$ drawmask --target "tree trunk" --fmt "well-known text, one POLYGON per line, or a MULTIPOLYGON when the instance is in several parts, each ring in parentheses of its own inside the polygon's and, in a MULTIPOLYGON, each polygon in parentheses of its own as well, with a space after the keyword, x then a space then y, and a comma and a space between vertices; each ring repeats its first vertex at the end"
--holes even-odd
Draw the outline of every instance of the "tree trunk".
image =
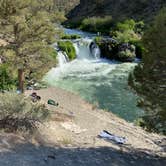
POLYGON ((23 69, 18 69, 18 80, 19 82, 18 86, 18 90, 22 93, 24 93, 24 73, 23 69))

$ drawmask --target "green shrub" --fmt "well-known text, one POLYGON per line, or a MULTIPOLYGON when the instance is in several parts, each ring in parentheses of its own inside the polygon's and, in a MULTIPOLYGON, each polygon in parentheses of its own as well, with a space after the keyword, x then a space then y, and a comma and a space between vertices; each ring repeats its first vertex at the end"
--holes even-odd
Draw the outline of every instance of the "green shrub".
POLYGON ((100 44, 102 42, 103 38, 99 36, 95 37, 94 41, 98 44, 100 44))
POLYGON ((118 31, 123 31, 130 30, 134 30, 135 28, 136 22, 134 20, 130 19, 131 20, 125 20, 124 22, 120 22, 116 24, 118 25, 116 26, 118 31))
POLYGON ((142 33, 144 30, 144 22, 143 21, 135 22, 135 20, 131 19, 127 20, 123 21, 125 22, 121 22, 117 23, 116 28, 119 32, 120 31, 132 30, 137 33, 142 34, 142 33))
POLYGON ((64 35, 60 38, 63 39, 77 39, 81 38, 81 36, 76 34, 72 34, 74 35, 64 35))
POLYGON ((46 109, 44 105, 36 104, 38 105, 33 104, 30 100, 31 99, 26 98, 22 95, 20 95, 13 93, 6 93, 4 94, 0 93, 0 128, 10 132, 17 131, 32 131, 36 128, 36 124, 37 122, 41 122, 47 119, 49 115, 49 111, 46 109))
POLYGON ((82 19, 78 20, 75 21, 74 19, 74 21, 72 20, 69 21, 69 20, 63 23, 62 23, 65 27, 73 29, 79 28, 82 22, 82 19))
POLYGON ((70 60, 72 60, 76 58, 76 51, 71 41, 59 41, 58 44, 59 48, 63 51, 65 51, 68 56, 70 60))
POLYGON ((130 19, 131 20, 126 20, 123 22, 121 22, 117 23, 116 27, 114 32, 111 32, 114 34, 114 38, 120 43, 136 42, 140 40, 143 33, 144 23, 142 22, 135 22, 134 20, 130 19))
POLYGON ((8 66, 10 65, 4 64, 0 64, 0 91, 7 90, 16 89, 16 76, 14 74, 13 70, 8 66))
POLYGON ((143 46, 142 40, 140 41, 131 41, 130 44, 133 44, 136 48, 135 52, 136 50, 136 57, 138 58, 142 58, 143 55, 145 51, 144 44, 143 46))
POLYGON ((79 28, 86 31, 95 32, 107 33, 108 34, 110 30, 110 27, 113 25, 112 16, 107 16, 103 17, 93 17, 87 18, 82 21, 80 26, 79 28))
POLYGON ((127 43, 133 41, 134 42, 135 41, 139 41, 140 40, 140 36, 133 31, 135 30, 127 30, 123 31, 115 31, 115 33, 113 34, 115 34, 114 38, 120 43, 127 43))

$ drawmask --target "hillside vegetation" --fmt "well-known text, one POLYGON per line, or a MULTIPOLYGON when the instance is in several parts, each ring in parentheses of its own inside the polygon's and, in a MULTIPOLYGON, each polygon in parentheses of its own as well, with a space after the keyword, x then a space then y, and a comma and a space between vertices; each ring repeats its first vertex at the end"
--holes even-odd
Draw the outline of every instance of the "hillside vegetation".
POLYGON ((144 99, 139 102, 139 106, 143 107, 146 111, 146 115, 143 118, 140 124, 147 129, 151 131, 160 132, 166 134, 166 93, 166 67, 166 42, 165 38, 166 34, 166 8, 162 10, 161 11, 156 17, 152 27, 148 29, 143 38, 143 40, 144 46, 146 50, 143 56, 143 60, 141 64, 138 65, 135 69, 133 75, 132 74, 129 78, 129 82, 131 86, 132 85, 136 91, 144 96, 143 98, 144 99))

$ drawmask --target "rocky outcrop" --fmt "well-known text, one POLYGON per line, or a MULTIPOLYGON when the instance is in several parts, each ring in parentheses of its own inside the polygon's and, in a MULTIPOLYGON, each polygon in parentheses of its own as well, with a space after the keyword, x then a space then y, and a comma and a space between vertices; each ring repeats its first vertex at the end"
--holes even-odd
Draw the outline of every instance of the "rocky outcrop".
POLYGON ((101 57, 106 58, 112 60, 114 59, 119 61, 126 62, 131 62, 135 60, 136 56, 136 51, 135 46, 128 43, 124 43, 120 44, 115 40, 111 38, 104 38, 99 41, 96 41, 100 48, 101 52, 101 57))
POLYGON ((53 0, 55 8, 56 8, 61 11, 65 11, 63 12, 67 13, 71 10, 76 6, 79 4, 80 0, 53 0))
POLYGON ((164 6, 166 5, 166 1, 164 0, 117 0, 80 0, 80 4, 68 14, 68 18, 71 20, 79 20, 86 17, 95 16, 112 15, 114 19, 118 20, 120 19, 131 18, 148 21, 152 19, 155 14, 164 6))

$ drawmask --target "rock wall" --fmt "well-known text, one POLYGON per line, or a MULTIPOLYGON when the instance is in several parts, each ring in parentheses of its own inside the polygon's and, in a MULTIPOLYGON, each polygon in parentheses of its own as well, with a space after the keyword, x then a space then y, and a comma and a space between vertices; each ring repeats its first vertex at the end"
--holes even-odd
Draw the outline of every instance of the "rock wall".
POLYGON ((60 10, 65 12, 66 13, 67 13, 80 3, 80 0, 54 0, 55 9, 56 8, 60 10))
POLYGON ((152 19, 155 14, 164 6, 166 5, 166 1, 164 0, 117 0, 80 0, 80 4, 76 7, 68 14, 68 18, 72 20, 78 20, 86 17, 95 16, 111 15, 116 19, 133 18, 135 19, 148 21, 152 19))

